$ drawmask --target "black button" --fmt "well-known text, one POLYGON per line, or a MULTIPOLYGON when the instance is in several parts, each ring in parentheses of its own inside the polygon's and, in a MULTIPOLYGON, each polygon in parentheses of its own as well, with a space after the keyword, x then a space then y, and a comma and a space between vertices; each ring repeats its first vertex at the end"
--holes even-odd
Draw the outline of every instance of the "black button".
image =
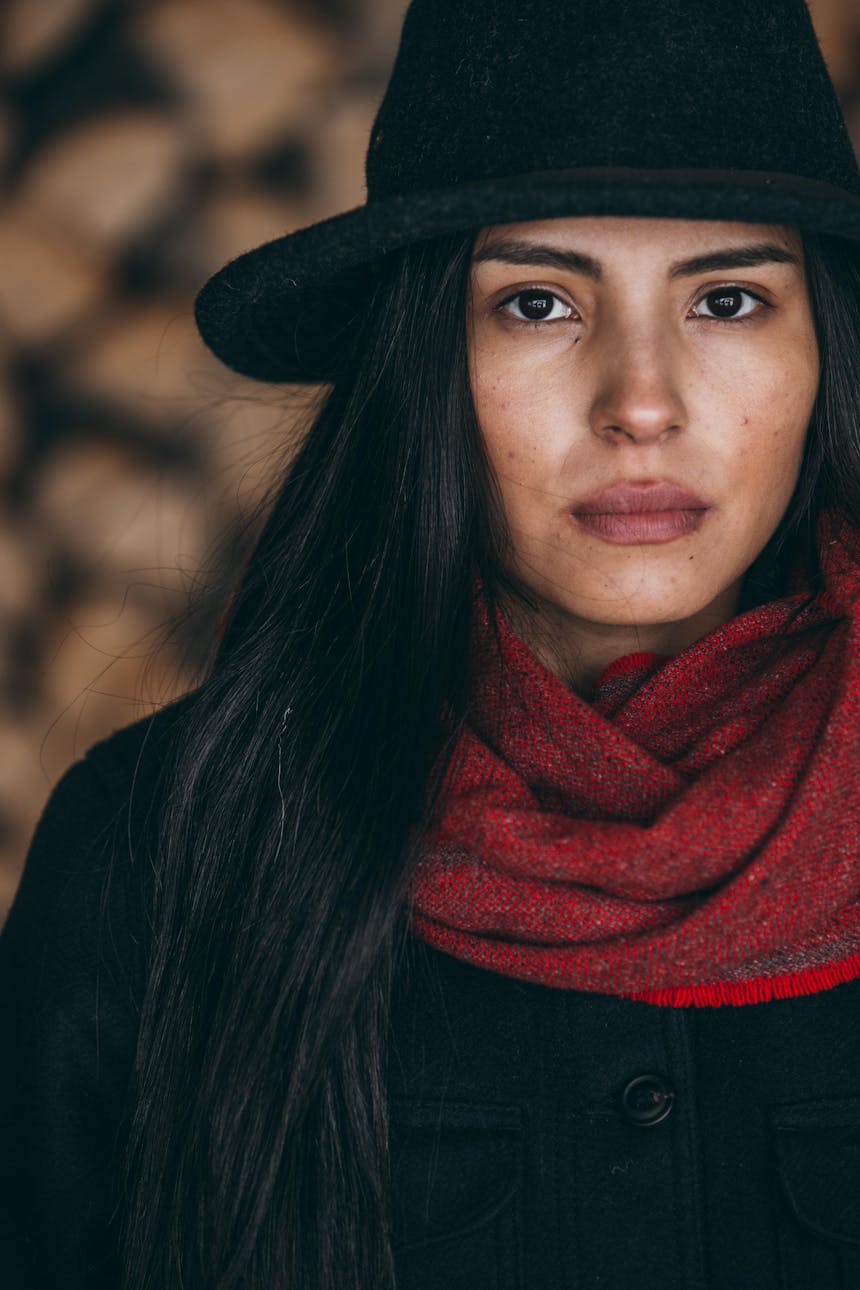
POLYGON ((675 1095, 660 1076, 653 1074, 643 1074, 630 1081, 624 1089, 621 1098, 622 1109, 625 1116, 633 1123, 639 1125, 651 1125, 662 1121, 671 1111, 675 1095))

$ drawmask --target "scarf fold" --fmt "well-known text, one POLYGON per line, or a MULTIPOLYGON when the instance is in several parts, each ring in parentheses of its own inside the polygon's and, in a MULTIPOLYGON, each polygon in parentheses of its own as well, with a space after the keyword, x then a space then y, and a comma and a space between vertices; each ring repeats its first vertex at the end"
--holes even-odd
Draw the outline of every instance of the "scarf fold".
POLYGON ((750 1003, 820 991, 860 975, 860 533, 840 512, 824 511, 816 529, 818 569, 814 576, 795 562, 776 598, 746 609, 672 657, 641 651, 616 660, 605 669, 590 700, 579 697, 540 662, 475 583, 469 715, 445 774, 442 812, 426 840, 412 883, 410 912, 414 934, 449 954, 502 974, 554 986, 677 1006, 750 1003))

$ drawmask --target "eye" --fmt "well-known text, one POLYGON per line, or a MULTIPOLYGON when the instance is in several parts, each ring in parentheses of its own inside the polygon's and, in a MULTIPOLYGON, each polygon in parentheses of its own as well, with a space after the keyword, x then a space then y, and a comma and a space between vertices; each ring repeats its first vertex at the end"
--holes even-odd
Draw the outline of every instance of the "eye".
POLYGON ((516 321, 530 323, 553 322, 569 317, 572 312, 572 307, 568 305, 552 292, 545 289, 536 288, 521 291, 501 302, 496 308, 503 313, 507 313, 516 321))
POLYGON ((726 321, 743 320, 758 312, 756 305, 770 307, 763 298, 750 291, 738 287, 729 286, 713 289, 700 299, 698 307, 707 302, 708 312, 694 316, 726 321))

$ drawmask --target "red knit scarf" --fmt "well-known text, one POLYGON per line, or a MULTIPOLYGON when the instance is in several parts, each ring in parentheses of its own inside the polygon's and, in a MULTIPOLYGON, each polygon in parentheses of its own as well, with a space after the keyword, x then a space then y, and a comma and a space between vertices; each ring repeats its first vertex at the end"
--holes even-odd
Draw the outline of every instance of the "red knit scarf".
POLYGON ((590 701, 579 697, 535 658, 498 609, 491 615, 480 587, 476 590, 472 666, 473 706, 445 779, 447 805, 418 865, 412 890, 412 928, 419 937, 449 954, 502 974, 554 986, 680 1006, 749 1003, 822 990, 860 975, 860 535, 836 512, 825 512, 817 523, 818 591, 795 563, 784 595, 738 615, 671 658, 641 652, 618 659, 605 670, 590 701))

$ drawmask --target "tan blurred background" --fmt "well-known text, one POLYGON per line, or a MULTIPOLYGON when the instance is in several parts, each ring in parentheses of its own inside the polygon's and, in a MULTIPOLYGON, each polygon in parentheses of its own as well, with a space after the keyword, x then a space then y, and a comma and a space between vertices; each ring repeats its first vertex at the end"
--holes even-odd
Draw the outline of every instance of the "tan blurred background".
MULTIPOLYGON (((7 0, 0 8, 0 522, 0 923, 12 899, 35 822, 55 781, 93 742, 184 692, 208 651, 219 614, 253 539, 253 511, 302 418, 302 402, 293 392, 240 379, 211 358, 194 332, 193 295, 211 271, 244 249, 362 202, 365 141, 394 56, 405 0, 7 0)), ((860 148, 860 0, 814 0, 810 7, 855 140, 860 148)))

